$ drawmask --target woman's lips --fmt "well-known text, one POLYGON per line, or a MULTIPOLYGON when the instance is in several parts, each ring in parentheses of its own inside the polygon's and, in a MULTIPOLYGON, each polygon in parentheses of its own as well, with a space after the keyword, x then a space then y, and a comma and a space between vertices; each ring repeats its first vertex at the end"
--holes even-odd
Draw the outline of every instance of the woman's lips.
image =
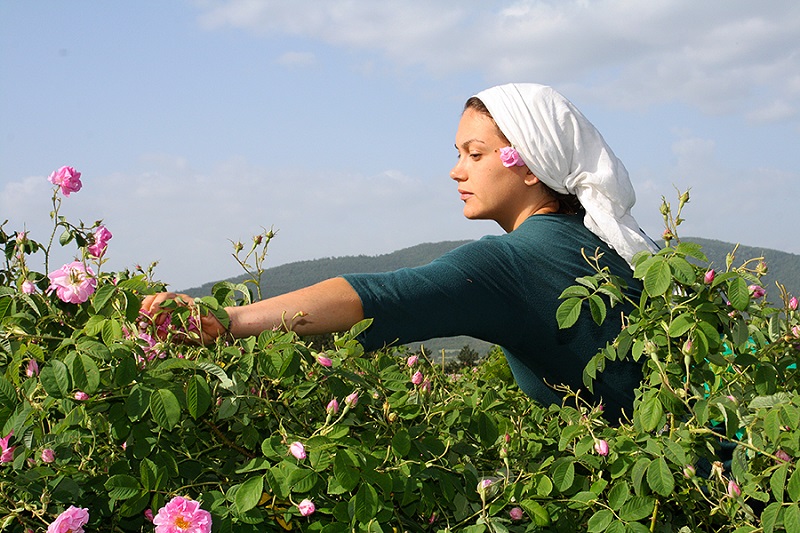
POLYGON ((471 192, 460 190, 458 190, 458 191, 460 195, 460 200, 465 201, 473 195, 471 192))

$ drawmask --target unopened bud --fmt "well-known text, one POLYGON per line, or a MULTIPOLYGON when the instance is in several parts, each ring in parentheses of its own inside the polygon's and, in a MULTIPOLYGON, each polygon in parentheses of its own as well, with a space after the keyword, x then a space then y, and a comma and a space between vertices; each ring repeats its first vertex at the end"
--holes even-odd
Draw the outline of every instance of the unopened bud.
POLYGON ((662 233, 662 238, 665 242, 669 242, 674 239, 674 234, 668 229, 667 229, 662 233))

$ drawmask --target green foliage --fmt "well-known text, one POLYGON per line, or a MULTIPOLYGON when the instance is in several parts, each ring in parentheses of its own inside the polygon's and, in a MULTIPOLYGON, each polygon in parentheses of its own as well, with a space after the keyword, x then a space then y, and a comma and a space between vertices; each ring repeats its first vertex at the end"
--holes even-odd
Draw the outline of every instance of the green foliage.
MULTIPOLYGON (((701 247, 676 240, 658 254, 637 256, 634 267, 646 290, 624 321, 624 331, 586 366, 587 387, 608 361, 629 358, 643 362, 644 378, 631 420, 609 425, 600 406, 583 403, 579 392, 566 390, 563 406, 534 405, 514 384, 500 350, 494 350, 472 371, 449 375, 423 356, 410 366, 405 348, 366 354, 355 338, 368 321, 315 347, 290 332, 268 331, 256 337, 201 347, 190 342, 197 311, 174 307, 169 326, 138 315, 141 298, 162 288, 143 271, 97 274, 98 286, 86 303, 66 304, 46 292, 45 275, 29 270, 26 260, 47 247, 0 232, 7 260, 0 277, 0 437, 9 436, 10 460, 0 464, 0 529, 13 532, 40 531, 70 504, 90 509, 89 531, 153 531, 143 511, 160 509, 175 494, 196 499, 212 514, 215 531, 392 531, 541 532, 796 531, 800 530, 800 397, 797 393, 798 317, 788 294, 779 293, 777 307, 748 288, 759 281, 760 264, 748 262, 722 270, 708 281, 701 247), (297 505, 305 499, 315 502, 316 513, 302 517, 297 505), (298 459, 288 451, 293 442, 302 443, 307 457, 298 459), (25 278, 38 284, 34 295, 18 290, 25 278), (53 449, 55 460, 47 463, 41 452, 53 449), (416 385, 410 379, 418 371, 426 380, 416 385), (333 362, 329 368, 317 362, 322 355, 333 362)), ((558 315, 564 326, 576 312, 589 312, 600 323, 622 299, 619 282, 602 270, 597 257, 598 275, 581 279, 563 295, 569 307, 558 315)), ((212 296, 197 302, 198 310, 223 316, 222 307, 249 302, 249 286, 225 282, 213 287, 212 296)))

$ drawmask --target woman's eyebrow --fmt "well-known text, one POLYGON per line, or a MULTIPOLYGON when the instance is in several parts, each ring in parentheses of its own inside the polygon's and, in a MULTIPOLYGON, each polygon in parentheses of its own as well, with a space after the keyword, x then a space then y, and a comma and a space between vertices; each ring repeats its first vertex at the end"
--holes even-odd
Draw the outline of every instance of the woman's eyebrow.
MULTIPOLYGON (((469 149, 470 144, 475 143, 486 144, 485 142, 479 139, 474 138, 464 141, 461 145, 461 149, 465 150, 465 151, 469 149)), ((459 147, 456 143, 455 147, 458 149, 459 147)))

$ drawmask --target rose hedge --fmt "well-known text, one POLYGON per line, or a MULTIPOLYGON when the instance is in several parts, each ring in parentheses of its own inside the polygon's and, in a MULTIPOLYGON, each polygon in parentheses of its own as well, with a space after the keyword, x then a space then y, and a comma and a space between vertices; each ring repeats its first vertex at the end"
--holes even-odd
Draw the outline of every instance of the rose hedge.
MULTIPOLYGON (((144 269, 105 274, 101 269, 111 233, 70 224, 58 215, 59 198, 55 190, 53 228, 63 228, 62 244, 76 243, 84 275, 49 278, 28 265, 43 254, 46 273, 50 247, 0 226, 0 245, 5 247, 5 263, 0 275, 0 530, 41 532, 63 512, 88 509, 87 531, 167 531, 165 521, 206 532, 208 514, 214 531, 458 531, 477 532, 800 531, 798 351, 797 300, 777 287, 777 305, 770 304, 757 282, 765 267, 757 261, 734 266, 733 255, 720 272, 710 272, 699 246, 677 241, 677 224, 666 203, 663 209, 672 245, 654 255, 638 256, 635 273, 646 287, 618 338, 592 360, 586 371, 587 387, 608 359, 642 359, 645 371, 632 421, 613 427, 602 418, 602 406, 588 405, 570 390, 563 405, 545 408, 532 403, 515 385, 497 349, 476 368, 448 376, 428 357, 397 348, 366 354, 354 339, 368 321, 337 337, 332 347, 318 350, 292 333, 267 331, 256 337, 202 347, 183 343, 196 323, 188 309, 173 309, 171 324, 160 329, 138 312, 142 296, 163 289, 144 269), (179 515, 188 506, 196 514, 179 515)), ((601 269, 565 291, 558 319, 565 328, 583 311, 601 322, 621 299, 620 282, 601 269)), ((196 308, 209 312, 251 300, 248 286, 220 283, 196 308)), ((69 192, 79 190, 72 172, 69 192)))

